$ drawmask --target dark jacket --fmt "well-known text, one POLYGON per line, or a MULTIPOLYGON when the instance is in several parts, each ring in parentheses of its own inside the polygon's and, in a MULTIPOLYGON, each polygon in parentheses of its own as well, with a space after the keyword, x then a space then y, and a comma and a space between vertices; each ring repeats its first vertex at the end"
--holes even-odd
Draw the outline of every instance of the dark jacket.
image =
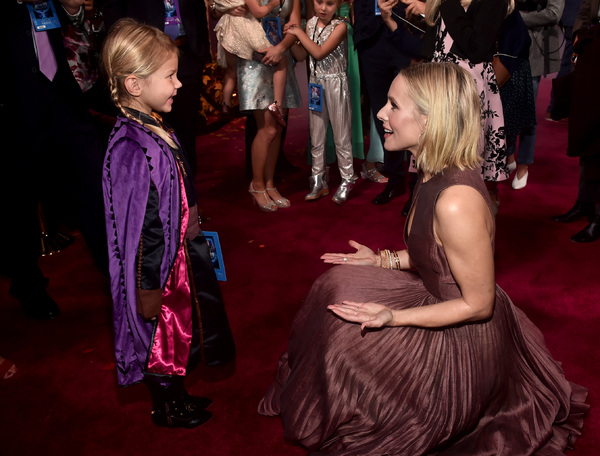
MULTIPOLYGON (((473 0, 466 11, 461 5, 460 0, 445 0, 440 4, 439 12, 454 43, 450 51, 457 56, 468 60, 474 64, 486 61, 491 62, 496 49, 496 44, 503 21, 498 19, 506 16, 507 6, 506 0, 473 0)), ((428 28, 423 41, 423 54, 426 59, 431 60, 439 26, 439 21, 436 26, 428 28)))

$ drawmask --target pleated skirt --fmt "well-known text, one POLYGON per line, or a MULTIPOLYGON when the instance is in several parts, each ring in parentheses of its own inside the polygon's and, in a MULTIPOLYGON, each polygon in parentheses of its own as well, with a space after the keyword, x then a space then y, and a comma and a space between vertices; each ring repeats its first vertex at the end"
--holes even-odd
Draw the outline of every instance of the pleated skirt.
POLYGON ((566 380, 559 363, 552 358, 538 329, 510 300, 504 291, 497 287, 494 315, 488 320, 438 329, 403 327, 361 331, 359 325, 346 322, 327 310, 327 305, 345 300, 380 303, 398 309, 428 305, 440 301, 429 294, 417 273, 362 266, 339 266, 331 269, 316 281, 293 322, 287 351, 279 360, 275 380, 259 404, 259 413, 270 416, 281 415, 286 440, 302 445, 315 455, 498 455, 560 455, 580 436, 587 407, 587 390, 566 380))

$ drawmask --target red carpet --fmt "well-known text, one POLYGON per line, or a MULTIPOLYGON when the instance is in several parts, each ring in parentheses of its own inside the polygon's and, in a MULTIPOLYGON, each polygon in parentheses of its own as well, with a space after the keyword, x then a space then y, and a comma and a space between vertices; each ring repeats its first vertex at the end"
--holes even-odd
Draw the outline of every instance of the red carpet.
MULTIPOLYGON (((150 398, 143 384, 124 389, 116 386, 112 345, 111 304, 107 279, 96 269, 81 238, 63 252, 40 260, 44 271, 51 279, 49 291, 63 310, 62 316, 50 323, 27 320, 18 303, 8 295, 8 280, 0 278, 0 354, 18 363, 19 377, 0 383, 0 454, 14 455, 261 455, 274 456, 305 455, 305 450, 284 443, 280 419, 258 416, 255 406, 273 378, 277 358, 285 348, 291 320, 314 279, 328 268, 319 261, 320 254, 327 251, 347 251, 347 239, 354 239, 373 247, 401 248, 404 218, 400 214, 405 196, 384 207, 373 206, 370 201, 384 186, 360 180, 346 205, 339 207, 326 198, 315 203, 304 203, 308 173, 305 157, 307 138, 306 110, 292 111, 285 153, 302 171, 280 175, 279 190, 292 201, 292 208, 264 214, 252 205, 244 169, 243 123, 241 118, 214 134, 198 138, 200 172, 198 183, 206 230, 219 232, 228 280, 222 287, 239 355, 234 366, 198 369, 186 381, 191 392, 212 397, 214 419, 196 430, 173 430, 154 427, 149 416, 150 398)), ((509 181, 502 184, 496 249, 497 281, 540 328, 554 357, 561 361, 568 378, 590 389, 591 410, 573 456, 596 456, 600 447, 600 364, 597 357, 600 344, 600 241, 590 245, 570 243, 569 236, 585 226, 584 221, 563 225, 552 222, 549 216, 567 211, 575 200, 579 162, 565 155, 567 124, 543 120, 550 84, 543 79, 538 100, 539 123, 535 165, 531 166, 528 187, 514 192, 509 181)), ((340 177, 332 172, 334 187, 340 177)))

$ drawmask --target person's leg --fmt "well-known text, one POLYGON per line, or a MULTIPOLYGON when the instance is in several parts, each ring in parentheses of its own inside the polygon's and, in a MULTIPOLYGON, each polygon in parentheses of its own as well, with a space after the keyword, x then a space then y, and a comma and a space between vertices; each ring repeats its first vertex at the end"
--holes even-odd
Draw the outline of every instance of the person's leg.
MULTIPOLYGON (((257 132, 252 143, 251 151, 252 165, 252 179, 249 191, 261 209, 267 211, 275 211, 276 207, 269 197, 266 191, 267 183, 268 178, 272 181, 274 173, 274 164, 273 171, 270 171, 272 158, 272 145, 275 139, 278 135, 278 129, 274 119, 267 110, 255 110, 254 115, 257 127, 257 132)), ((275 163, 277 158, 275 153, 275 163)))
POLYGON ((223 82, 223 113, 228 113, 232 106, 231 104, 232 98, 233 93, 235 89, 237 81, 237 57, 234 55, 226 51, 225 52, 227 67, 224 75, 223 82))
MULTIPOLYGON (((564 26, 564 41, 565 45, 562 56, 561 61, 561 65, 559 71, 555 77, 558 78, 564 76, 572 71, 572 64, 571 60, 573 52, 572 35, 573 26, 564 26)), ((554 94, 552 89, 551 91, 550 101, 547 110, 546 118, 548 118, 554 107, 554 94)))
POLYGON ((592 242, 600 238, 600 155, 592 155, 580 157, 580 174, 579 187, 577 201, 587 212, 588 219, 590 223, 582 230, 571 237, 571 241, 579 243, 583 243, 592 242))
POLYGON ((341 183, 332 199, 336 204, 342 204, 346 202, 350 191, 354 183, 354 172, 352 148, 352 108, 349 98, 349 87, 346 79, 341 80, 329 80, 324 82, 325 86, 325 94, 326 102, 324 103, 327 107, 333 133, 338 165, 341 178, 341 183))
MULTIPOLYGON (((143 380, 150 392, 153 404, 152 419, 157 426, 172 427, 194 428, 206 422, 212 417, 211 413, 201 407, 198 407, 186 392, 183 386, 183 378, 174 376, 146 374, 143 380)), ((202 401, 199 405, 206 404, 206 401, 202 401)))
POLYGON ((285 92, 287 79, 288 59, 284 56, 279 63, 275 68, 273 75, 273 83, 274 101, 278 104, 279 108, 283 106, 283 101, 285 96, 285 92))
MULTIPOLYGON (((533 164, 537 130, 537 126, 535 125, 521 132, 519 136, 519 144, 517 156, 517 165, 515 178, 512 183, 512 187, 515 189, 520 189, 526 186, 528 174, 528 166, 533 164)), ((537 97, 541 76, 532 77, 534 100, 537 100, 537 97)))
MULTIPOLYGON (((389 44, 387 39, 382 36, 367 48, 359 50, 359 60, 364 78, 365 85, 371 105, 372 113, 375 119, 379 111, 387 102, 387 92, 393 80, 400 69, 410 63, 410 59, 400 53, 389 44)), ((384 149, 384 173, 390 177, 384 191, 373 200, 373 204, 386 204, 396 197, 406 192, 405 185, 406 174, 404 156, 404 152, 398 151, 391 152, 384 149)), ((383 128, 382 123, 376 120, 375 125, 383 145, 384 143, 383 128)))
POLYGON ((384 159, 384 150, 381 141, 381 139, 376 129, 374 117, 371 110, 369 110, 370 125, 369 134, 370 135, 369 148, 361 175, 364 179, 368 179, 374 182, 387 184, 388 178, 380 173, 377 167, 377 163, 383 163, 384 159))
POLYGON ((311 175, 309 178, 309 191, 305 196, 305 201, 314 201, 329 194, 328 180, 325 148, 329 121, 329 114, 327 102, 322 102, 322 111, 309 111, 309 130, 311 150, 311 175))

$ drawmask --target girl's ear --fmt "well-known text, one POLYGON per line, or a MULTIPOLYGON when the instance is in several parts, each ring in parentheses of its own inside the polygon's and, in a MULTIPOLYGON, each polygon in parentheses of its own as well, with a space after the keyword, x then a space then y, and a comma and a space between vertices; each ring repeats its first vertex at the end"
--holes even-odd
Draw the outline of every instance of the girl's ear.
POLYGON ((127 91, 131 96, 136 97, 140 96, 142 89, 139 78, 135 75, 130 75, 125 78, 124 85, 127 91))

